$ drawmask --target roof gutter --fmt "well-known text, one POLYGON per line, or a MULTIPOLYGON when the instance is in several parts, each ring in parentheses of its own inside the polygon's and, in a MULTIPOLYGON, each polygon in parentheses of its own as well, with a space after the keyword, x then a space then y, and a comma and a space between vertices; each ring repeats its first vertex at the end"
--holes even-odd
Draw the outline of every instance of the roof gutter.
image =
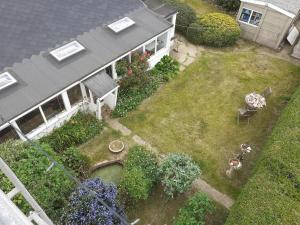
POLYGON ((276 11, 277 11, 293 19, 297 16, 296 15, 285 10, 281 8, 270 3, 265 2, 257 0, 241 0, 241 2, 249 3, 259 5, 266 6, 275 10, 276 11))

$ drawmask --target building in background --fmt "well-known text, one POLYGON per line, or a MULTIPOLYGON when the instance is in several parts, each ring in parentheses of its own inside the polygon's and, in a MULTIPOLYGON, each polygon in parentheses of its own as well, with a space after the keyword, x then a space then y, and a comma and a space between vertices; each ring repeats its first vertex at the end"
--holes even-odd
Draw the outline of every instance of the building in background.
POLYGON ((300 21, 299 13, 300 13, 300 0, 241 0, 241 5, 237 16, 237 20, 239 23, 242 30, 242 37, 244 38, 274 49, 279 50, 287 43, 292 46, 291 54, 296 57, 300 57, 300 45, 299 41, 300 21), (295 53, 299 47, 299 54, 295 53))

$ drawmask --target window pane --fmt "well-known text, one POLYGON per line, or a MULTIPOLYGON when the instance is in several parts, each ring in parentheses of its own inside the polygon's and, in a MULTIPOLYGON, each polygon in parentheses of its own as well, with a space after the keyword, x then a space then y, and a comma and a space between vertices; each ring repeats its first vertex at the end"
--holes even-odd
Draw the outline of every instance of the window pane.
POLYGON ((240 21, 247 22, 248 24, 252 10, 245 9, 243 8, 240 18, 240 21))
POLYGON ((146 51, 149 55, 153 55, 155 52, 155 40, 145 46, 146 51))
POLYGON ((19 137, 17 133, 14 128, 13 128, 10 126, 7 127, 0 131, 0 144, 5 142, 6 141, 10 139, 19 139, 19 137))
POLYGON ((108 75, 112 78, 112 66, 111 65, 107 67, 106 66, 105 70, 108 75))
POLYGON ((90 98, 90 94, 89 90, 85 85, 86 94, 88 98, 90 98))
POLYGON ((37 128, 44 123, 44 121, 40 112, 38 108, 36 109, 22 117, 16 121, 21 130, 24 134, 30 133, 33 130, 37 128))
POLYGON ((258 26, 260 21, 262 17, 262 14, 257 12, 253 12, 250 20, 250 24, 252 24, 258 26))
POLYGON ((48 120, 52 118, 56 115, 65 110, 65 109, 61 95, 59 95, 43 105, 42 108, 45 115, 47 119, 48 120))
POLYGON ((167 39, 167 33, 166 33, 162 35, 157 38, 157 51, 159 51, 161 49, 166 47, 167 39))
POLYGON ((83 100, 82 92, 81 91, 80 85, 78 84, 67 91, 70 103, 72 106, 79 102, 83 100))
POLYGON ((140 55, 143 54, 143 47, 141 47, 137 49, 133 51, 132 51, 131 55, 136 55, 136 54, 140 55))

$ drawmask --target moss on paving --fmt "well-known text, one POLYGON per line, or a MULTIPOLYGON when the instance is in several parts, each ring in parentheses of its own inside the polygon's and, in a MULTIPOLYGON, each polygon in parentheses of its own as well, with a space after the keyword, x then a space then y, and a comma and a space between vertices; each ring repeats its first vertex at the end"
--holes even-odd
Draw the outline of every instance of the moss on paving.
POLYGON ((220 191, 226 193, 235 198, 239 193, 240 188, 247 180, 259 154, 262 145, 277 119, 282 109, 285 105, 285 99, 293 93, 299 80, 300 68, 288 62, 257 53, 253 50, 242 52, 234 52, 228 51, 207 53, 201 56, 174 80, 162 88, 153 96, 142 104, 137 110, 121 120, 126 126, 164 153, 173 152, 181 152, 189 154, 198 162, 203 171, 203 177, 210 184, 220 191), (274 93, 267 101, 267 107, 259 112, 250 120, 250 125, 243 121, 238 126, 236 120, 237 109, 244 106, 244 96, 252 91, 261 92, 267 87, 272 87, 274 93), (230 181, 225 174, 228 161, 233 155, 239 151, 239 144, 249 142, 255 149, 245 161, 243 169, 230 181))

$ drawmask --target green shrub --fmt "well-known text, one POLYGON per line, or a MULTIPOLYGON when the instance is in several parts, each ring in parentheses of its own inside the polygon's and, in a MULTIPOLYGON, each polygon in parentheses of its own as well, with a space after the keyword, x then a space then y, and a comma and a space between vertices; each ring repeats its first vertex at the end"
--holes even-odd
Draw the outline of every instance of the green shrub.
POLYGON ((119 76, 123 76, 127 74, 128 70, 129 63, 128 62, 126 59, 122 59, 118 61, 117 60, 116 67, 116 72, 118 75, 119 76))
POLYGON ((50 134, 46 136, 41 138, 40 141, 47 143, 57 152, 62 152, 66 149, 72 146, 76 146, 84 143, 92 138, 101 132, 103 128, 103 122, 99 121, 96 117, 88 113, 79 112, 74 116, 62 126, 56 129, 50 134))
POLYGON ((176 31, 186 36, 187 28, 190 24, 195 22, 197 20, 197 16, 195 10, 191 7, 184 3, 182 3, 176 0, 164 0, 165 2, 177 10, 178 14, 177 13, 176 24, 176 31))
POLYGON ((166 55, 156 64, 152 74, 155 75, 160 76, 163 81, 169 81, 169 80, 174 78, 179 70, 179 63, 170 56, 166 55))
POLYGON ((140 168, 133 168, 129 170, 125 170, 123 176, 122 180, 120 184, 121 190, 126 193, 126 196, 130 198, 130 199, 134 201, 139 200, 144 200, 148 198, 150 192, 151 186, 151 181, 149 178, 145 177, 145 175, 143 172, 140 168))
POLYGON ((217 4, 221 6, 223 8, 228 11, 237 11, 239 9, 240 5, 240 0, 216 0, 217 4))
POLYGON ((147 199, 151 189, 158 180, 158 166, 156 160, 156 156, 152 153, 141 146, 133 146, 129 151, 127 160, 125 161, 124 170, 124 175, 120 184, 121 188, 127 195, 131 200, 147 199))
POLYGON ((300 218, 300 137, 299 126, 300 128, 300 116, 299 112, 300 106, 300 88, 298 88, 287 106, 284 110, 273 130, 271 135, 267 140, 263 150, 262 155, 258 162, 253 176, 244 187, 235 204, 231 209, 226 225, 248 225, 253 224, 268 225, 291 224, 299 224, 300 218))
POLYGON ((240 29, 238 24, 233 18, 228 15, 220 13, 209 13, 199 18, 198 25, 193 24, 188 32, 188 39, 193 41, 194 43, 217 47, 231 46, 239 39, 240 35, 240 29))
MULTIPOLYGON (((54 166, 51 170, 47 172, 47 168, 51 165, 51 161, 36 149, 27 143, 12 141, 8 141, 0 146, 0 155, 10 167, 36 200, 53 220, 59 218, 62 209, 65 204, 70 193, 75 185, 75 183, 68 178, 58 167, 54 166)), ((4 176, 0 176, 0 186, 2 190, 6 192, 11 190, 12 187, 8 179, 4 176)), ((59 163, 63 161, 60 157, 56 155, 49 145, 41 144, 42 148, 59 163)), ((20 198, 18 197, 14 199, 23 212, 28 213, 29 209, 28 204, 20 198)))
POLYGON ((187 38, 191 43, 200 45, 201 44, 203 43, 201 38, 200 38, 202 34, 203 30, 200 24, 196 22, 189 25, 191 26, 188 27, 187 34, 187 38))
POLYGON ((188 190, 194 180, 199 176, 201 172, 199 168, 192 160, 189 156, 182 154, 169 154, 165 160, 162 163, 159 168, 159 172, 161 177, 161 181, 164 188, 165 193, 170 197, 174 197, 174 195, 183 193, 188 190))
POLYGON ((113 117, 122 117, 126 116, 128 112, 135 110, 140 103, 145 99, 152 95, 158 88, 163 82, 167 81, 175 76, 178 70, 178 62, 169 57, 165 55, 155 68, 150 71, 145 71, 145 65, 143 62, 137 69, 135 65, 131 76, 124 77, 121 81, 121 86, 118 95, 118 100, 117 105, 115 109, 112 114, 113 117), (145 72, 135 73, 140 70, 145 72))
POLYGON ((63 152, 64 163, 64 167, 65 166, 71 169, 76 172, 77 175, 81 178, 87 178, 89 174, 89 161, 88 157, 82 154, 81 153, 78 148, 74 147, 71 147, 67 149, 63 152))
POLYGON ((158 167, 156 159, 156 157, 153 153, 141 146, 133 146, 129 151, 127 159, 125 163, 125 169, 129 170, 134 168, 138 168, 142 170, 146 177, 150 179, 152 183, 156 182, 158 178, 158 167))
POLYGON ((209 199, 207 195, 203 193, 197 193, 192 197, 188 200, 184 208, 180 209, 179 214, 175 221, 174 225, 205 225, 205 218, 208 213, 212 213, 215 208, 213 202, 209 199))

